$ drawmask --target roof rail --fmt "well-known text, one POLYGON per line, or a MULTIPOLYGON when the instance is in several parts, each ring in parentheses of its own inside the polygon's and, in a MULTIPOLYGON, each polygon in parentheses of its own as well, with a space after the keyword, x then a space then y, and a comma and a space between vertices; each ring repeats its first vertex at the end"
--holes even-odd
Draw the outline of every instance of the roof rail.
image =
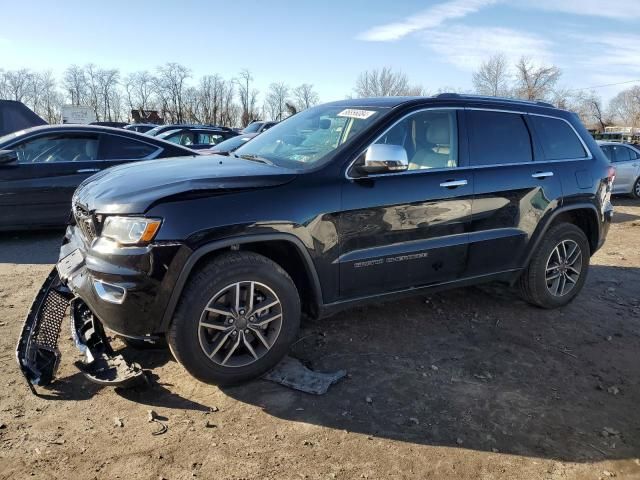
POLYGON ((504 102, 511 103, 524 104, 537 105, 547 107, 556 108, 554 105, 548 102, 540 101, 534 101, 514 98, 494 96, 489 96, 470 94, 462 94, 447 92, 435 95, 435 98, 464 98, 482 100, 491 100, 504 102))

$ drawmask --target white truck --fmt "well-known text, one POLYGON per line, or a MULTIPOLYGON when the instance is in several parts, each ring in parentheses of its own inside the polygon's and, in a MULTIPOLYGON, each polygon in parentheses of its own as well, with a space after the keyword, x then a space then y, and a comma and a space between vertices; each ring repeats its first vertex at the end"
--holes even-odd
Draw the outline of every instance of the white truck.
POLYGON ((62 116, 62 124, 88 124, 97 120, 93 108, 89 106, 69 105, 64 105, 61 110, 62 116))

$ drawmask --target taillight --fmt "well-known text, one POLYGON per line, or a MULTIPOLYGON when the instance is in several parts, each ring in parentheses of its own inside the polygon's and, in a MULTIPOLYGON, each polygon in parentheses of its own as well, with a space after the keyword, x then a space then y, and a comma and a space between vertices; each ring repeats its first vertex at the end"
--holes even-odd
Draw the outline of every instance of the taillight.
POLYGON ((607 179, 608 177, 608 183, 610 187, 612 186, 615 179, 616 170, 615 167, 611 166, 608 169, 608 174, 607 179))

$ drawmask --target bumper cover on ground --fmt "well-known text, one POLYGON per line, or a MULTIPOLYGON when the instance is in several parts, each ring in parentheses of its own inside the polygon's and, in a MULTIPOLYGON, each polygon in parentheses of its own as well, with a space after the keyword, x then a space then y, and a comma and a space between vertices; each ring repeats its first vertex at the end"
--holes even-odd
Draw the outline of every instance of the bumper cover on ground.
POLYGON ((76 345, 85 355, 85 362, 77 362, 76 365, 90 381, 98 384, 124 387, 135 385, 144 380, 144 373, 138 364, 128 364, 124 358, 113 351, 101 323, 93 314, 82 300, 76 298, 61 280, 55 267, 45 281, 37 295, 28 313, 19 338, 16 353, 18 364, 31 389, 35 392, 34 385, 46 386, 52 383, 55 377, 61 356, 58 345, 62 322, 68 309, 71 305, 71 329, 76 345))

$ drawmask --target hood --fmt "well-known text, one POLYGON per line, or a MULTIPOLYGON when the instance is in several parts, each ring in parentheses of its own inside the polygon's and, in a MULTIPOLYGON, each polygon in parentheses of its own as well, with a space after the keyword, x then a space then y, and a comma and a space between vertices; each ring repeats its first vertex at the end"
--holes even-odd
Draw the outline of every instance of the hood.
POLYGON ((281 185, 295 179, 296 172, 289 169, 237 158, 214 155, 210 156, 184 157, 130 163, 105 170, 87 179, 79 186, 74 195, 74 203, 79 203, 86 209, 100 213, 112 214, 116 213, 135 214, 143 213, 154 204, 169 197, 178 197, 185 194, 196 193, 204 194, 210 192, 214 194, 254 188, 263 188, 281 185))
POLYGON ((47 122, 40 117, 22 103, 17 101, 4 100, 0 100, 0 136, 21 130, 36 126, 47 125, 47 122))

